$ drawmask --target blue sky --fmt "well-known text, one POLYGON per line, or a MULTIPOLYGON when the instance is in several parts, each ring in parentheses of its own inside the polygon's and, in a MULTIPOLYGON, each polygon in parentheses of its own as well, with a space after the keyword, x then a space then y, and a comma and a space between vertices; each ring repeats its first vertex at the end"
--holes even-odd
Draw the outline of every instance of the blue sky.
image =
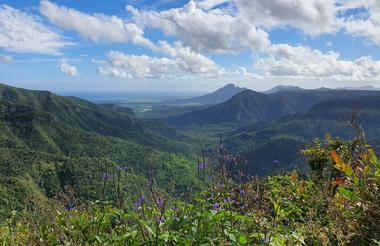
POLYGON ((143 0, 105 1, 2 0, 0 4, 0 82, 33 89, 44 89, 59 91, 209 91, 231 82, 256 90, 264 90, 279 84, 291 84, 307 88, 373 85, 380 87, 380 2, 375 0, 309 0, 222 0, 176 1, 172 0, 154 1, 143 0))

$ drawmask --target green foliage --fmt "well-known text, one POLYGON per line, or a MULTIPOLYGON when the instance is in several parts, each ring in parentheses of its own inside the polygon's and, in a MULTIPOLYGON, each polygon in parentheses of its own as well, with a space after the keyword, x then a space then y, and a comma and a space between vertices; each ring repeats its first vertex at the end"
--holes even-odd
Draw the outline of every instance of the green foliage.
POLYGON ((28 196, 26 182, 37 195, 40 206, 46 206, 49 199, 56 198, 69 190, 73 190, 76 199, 82 201, 109 200, 119 203, 120 198, 138 193, 138 185, 146 181, 149 176, 154 176, 158 186, 178 195, 186 191, 189 186, 199 190, 200 182, 196 179, 191 148, 191 140, 174 129, 161 122, 151 121, 142 121, 136 118, 131 110, 113 105, 98 105, 75 98, 61 97, 45 91, 31 91, 0 85, 0 178, 2 185, 0 189, 3 199, 0 208, 0 219, 13 210, 27 210, 28 196), (127 167, 135 173, 133 174, 116 170, 118 166, 127 167), (106 183, 102 178, 105 174, 107 178, 106 183))
MULTIPOLYGON (((238 155, 228 155, 220 144, 217 161, 203 158, 203 174, 196 178, 194 165, 191 161, 190 149, 182 141, 188 139, 164 124, 155 122, 142 122, 132 116, 129 110, 117 108, 111 105, 98 106, 74 98, 61 98, 46 92, 33 92, 0 86, 1 92, 0 143, 0 217, 5 218, 0 224, 0 244, 5 245, 378 245, 380 240, 380 196, 380 162, 373 149, 365 144, 364 137, 349 141, 327 137, 324 143, 316 139, 304 152, 312 171, 309 177, 299 172, 272 175, 264 178, 247 176, 245 172, 250 167, 263 167, 268 164, 245 163, 238 155), (212 179, 213 183, 202 183, 199 179, 212 179), (202 187, 206 187, 203 191, 193 193, 202 187), (237 173, 234 167, 245 171, 237 173)), ((286 134, 254 145, 263 151, 259 157, 272 159, 287 154, 293 158, 297 157, 291 146, 297 146, 299 139, 286 134), (277 147, 275 156, 268 154, 272 147, 271 142, 277 147)), ((272 131, 257 131, 253 135, 267 136, 272 131)), ((238 137, 253 137, 243 134, 238 137)))
MULTIPOLYGON (((0 242, 6 245, 12 243, 16 245, 22 245, 26 242, 37 244, 62 245, 68 244, 75 245, 211 245, 376 245, 380 238, 380 229, 377 223, 380 219, 379 195, 380 179, 380 162, 370 147, 358 146, 358 141, 349 141, 333 140, 328 137, 324 144, 316 140, 307 153, 311 164, 322 162, 323 168, 330 169, 330 176, 319 175, 309 178, 297 172, 286 175, 271 176, 264 179, 254 178, 245 183, 235 183, 227 178, 221 183, 216 183, 206 191, 199 193, 190 193, 185 201, 173 198, 149 180, 147 190, 140 189, 140 193, 130 194, 122 199, 129 199, 134 202, 119 206, 105 201, 86 204, 79 202, 68 208, 55 207, 55 215, 51 226, 45 226, 34 219, 21 219, 17 212, 9 212, 11 217, 0 225, 0 242)), ((40 165, 48 173, 55 168, 43 161, 40 165)), ((137 178, 133 173, 126 174, 127 179, 137 178)), ((110 195, 115 187, 110 186, 106 192, 110 195)), ((66 170, 76 170, 73 162, 66 170)), ((134 180, 140 184, 147 181, 134 180)))

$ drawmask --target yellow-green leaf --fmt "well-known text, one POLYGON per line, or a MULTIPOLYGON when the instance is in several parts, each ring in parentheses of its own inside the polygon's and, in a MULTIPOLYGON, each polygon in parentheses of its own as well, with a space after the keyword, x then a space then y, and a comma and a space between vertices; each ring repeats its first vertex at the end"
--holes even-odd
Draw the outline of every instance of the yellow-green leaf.
POLYGON ((359 179, 356 175, 354 178, 354 182, 356 186, 357 185, 359 184, 359 179))
POLYGON ((344 165, 343 168, 344 173, 348 176, 351 177, 353 173, 353 170, 351 166, 343 164, 344 165))
POLYGON ((363 172, 366 176, 370 171, 371 170, 370 166, 366 165, 363 170, 363 172))
POLYGON ((240 234, 239 241, 239 243, 244 245, 247 244, 247 239, 246 235, 242 234, 240 234))

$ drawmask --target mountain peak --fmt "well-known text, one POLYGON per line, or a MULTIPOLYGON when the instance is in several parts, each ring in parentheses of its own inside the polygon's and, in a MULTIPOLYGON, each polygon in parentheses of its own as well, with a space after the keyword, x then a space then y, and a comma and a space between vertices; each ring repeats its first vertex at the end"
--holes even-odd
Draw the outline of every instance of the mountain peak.
POLYGON ((296 91, 305 90, 302 88, 297 86, 285 85, 278 85, 269 90, 264 92, 266 94, 270 94, 277 93, 283 91, 296 91))
POLYGON ((240 86, 233 84, 235 83, 229 83, 224 86, 211 93, 211 94, 219 91, 228 90, 238 90, 240 93, 241 91, 247 89, 244 87, 238 87, 240 86))
POLYGON ((224 86, 209 94, 208 94, 201 96, 190 98, 191 99, 182 100, 182 102, 191 103, 196 103, 205 105, 208 104, 218 104, 226 101, 233 97, 235 95, 241 92, 246 90, 247 89, 243 87, 243 88, 236 85, 232 83, 229 83, 224 86))
POLYGON ((233 83, 229 83, 224 86, 221 88, 240 88, 238 86, 233 83))

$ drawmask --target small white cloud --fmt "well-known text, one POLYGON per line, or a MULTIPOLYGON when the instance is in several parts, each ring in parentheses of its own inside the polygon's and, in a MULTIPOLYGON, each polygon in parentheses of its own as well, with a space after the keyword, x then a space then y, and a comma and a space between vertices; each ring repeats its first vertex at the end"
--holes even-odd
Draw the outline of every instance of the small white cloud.
POLYGON ((78 71, 76 67, 71 65, 70 65, 64 61, 61 61, 59 65, 59 71, 68 76, 76 76, 78 75, 78 71))
POLYGON ((0 5, 0 47, 10 51, 24 53, 36 53, 56 55, 61 54, 61 49, 67 46, 73 45, 73 43, 66 41, 62 36, 55 32, 45 25, 42 22, 39 17, 18 10, 6 5, 0 5))
POLYGON ((238 67, 236 70, 231 73, 231 75, 236 76, 251 78, 255 75, 254 74, 250 72, 248 72, 246 67, 238 67))
POLYGON ((328 41, 325 45, 328 47, 332 47, 334 45, 332 41, 328 41))
POLYGON ((6 63, 9 64, 14 62, 14 58, 12 56, 8 55, 0 55, 0 62, 6 63))
POLYGON ((104 60, 100 60, 96 59, 92 58, 94 59, 91 59, 91 62, 96 65, 107 65, 108 63, 108 62, 104 60))

